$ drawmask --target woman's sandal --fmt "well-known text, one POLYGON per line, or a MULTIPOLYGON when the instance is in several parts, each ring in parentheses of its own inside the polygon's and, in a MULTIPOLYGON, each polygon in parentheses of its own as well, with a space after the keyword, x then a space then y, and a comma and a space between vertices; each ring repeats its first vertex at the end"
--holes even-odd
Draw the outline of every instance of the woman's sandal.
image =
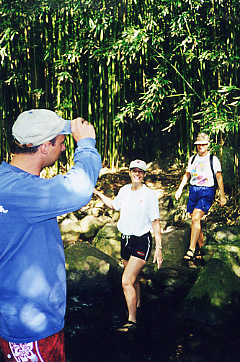
POLYGON ((192 249, 188 249, 186 253, 185 254, 182 259, 185 261, 193 261, 195 257, 195 253, 192 249), (192 255, 189 255, 190 252, 192 255))
POLYGON ((117 331, 121 332, 125 332, 134 331, 137 327, 137 323, 132 321, 128 321, 126 324, 121 327, 122 328, 117 329, 117 331))
POLYGON ((201 249, 199 249, 195 256, 196 261, 198 266, 203 266, 205 265, 205 261, 203 257, 205 255, 203 254, 201 249))
POLYGON ((202 253, 200 248, 198 252, 195 256, 197 258, 195 259, 202 260, 202 253))

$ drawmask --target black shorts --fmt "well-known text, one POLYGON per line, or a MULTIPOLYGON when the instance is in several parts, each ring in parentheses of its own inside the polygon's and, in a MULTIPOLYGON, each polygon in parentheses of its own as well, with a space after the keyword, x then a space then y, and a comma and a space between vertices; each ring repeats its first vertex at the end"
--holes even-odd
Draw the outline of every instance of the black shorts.
POLYGON ((151 253, 152 245, 152 236, 150 232, 147 233, 141 236, 127 235, 122 234, 121 239, 121 258, 128 261, 131 255, 132 256, 133 256, 141 259, 146 261, 148 260, 151 253))

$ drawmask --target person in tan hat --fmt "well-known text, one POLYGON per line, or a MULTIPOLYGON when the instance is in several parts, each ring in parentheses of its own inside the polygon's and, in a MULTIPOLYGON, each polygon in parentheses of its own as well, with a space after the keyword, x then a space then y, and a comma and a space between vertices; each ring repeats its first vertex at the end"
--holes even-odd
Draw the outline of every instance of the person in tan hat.
POLYGON ((194 261, 194 258, 201 259, 201 248, 203 244, 203 233, 201 227, 201 219, 209 210, 214 200, 215 195, 214 180, 215 177, 220 191, 220 207, 224 206, 226 203, 226 197, 225 197, 223 181, 221 170, 221 165, 217 157, 210 154, 208 149, 210 144, 209 136, 205 133, 199 133, 196 139, 195 143, 197 147, 198 153, 190 158, 186 171, 180 184, 175 194, 176 201, 180 198, 184 187, 190 179, 189 200, 188 198, 187 211, 190 213, 192 222, 190 243, 189 248, 183 258, 184 261, 194 261), (198 244, 198 250, 195 249, 198 244))
POLYGON ((88 203, 91 198, 101 167, 101 159, 95 147, 95 129, 81 118, 77 118, 72 121, 66 121, 50 110, 42 109, 33 109, 20 114, 13 126, 12 131, 16 145, 15 153, 10 163, 3 162, 0 166, 0 273, 1 277, 0 292, 0 346, 6 361, 52 361, 65 362, 64 341, 64 335, 63 331, 66 306, 66 283, 64 249, 57 221, 57 216, 75 211, 88 203), (46 167, 54 164, 65 149, 65 136, 70 132, 77 144, 74 157, 75 166, 65 175, 60 174, 50 179, 44 179, 40 177, 41 171, 46 167))
POLYGON ((144 177, 147 169, 145 161, 139 160, 135 160, 130 163, 129 172, 131 183, 124 186, 120 189, 118 194, 113 200, 95 189, 94 192, 108 207, 120 211, 120 217, 117 226, 121 234, 121 256, 123 261, 124 269, 122 280, 122 285, 128 309, 128 321, 117 331, 126 332, 136 329, 137 323, 136 312, 140 305, 140 295, 139 274, 144 267, 151 253, 152 245, 152 237, 150 231, 151 227, 155 238, 155 250, 153 263, 157 262, 157 267, 160 268, 163 262, 162 253, 162 245, 158 198, 154 191, 147 187, 143 182, 144 177))

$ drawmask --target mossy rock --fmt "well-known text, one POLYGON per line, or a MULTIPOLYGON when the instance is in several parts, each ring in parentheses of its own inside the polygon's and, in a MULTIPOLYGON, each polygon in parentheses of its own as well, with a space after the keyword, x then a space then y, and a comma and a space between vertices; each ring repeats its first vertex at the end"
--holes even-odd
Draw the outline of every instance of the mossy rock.
POLYGON ((240 244, 240 227, 236 226, 223 226, 219 225, 212 230, 206 232, 206 242, 209 244, 234 244, 239 242, 240 244))
POLYGON ((78 283, 85 279, 104 280, 109 278, 112 280, 121 278, 122 269, 117 262, 107 255, 94 247, 88 243, 80 242, 75 244, 68 247, 65 251, 67 278, 68 283, 72 282, 78 283))
POLYGON ((207 262, 212 258, 216 258, 220 259, 228 265, 232 270, 235 275, 239 278, 240 278, 240 243, 236 243, 235 245, 228 244, 222 245, 207 245, 203 247, 203 253, 204 253, 203 257, 206 262, 207 262))
POLYGON ((234 320, 234 318, 238 317, 240 305, 240 280, 233 272, 227 263, 213 256, 199 274, 198 279, 183 302, 180 311, 179 316, 185 320, 189 319, 212 325, 224 323, 231 318, 234 320))
POLYGON ((100 250, 118 262, 121 262, 120 250, 121 248, 121 234, 118 230, 117 227, 117 223, 108 223, 102 227, 97 234, 92 243, 92 245, 96 247, 99 251, 100 250))

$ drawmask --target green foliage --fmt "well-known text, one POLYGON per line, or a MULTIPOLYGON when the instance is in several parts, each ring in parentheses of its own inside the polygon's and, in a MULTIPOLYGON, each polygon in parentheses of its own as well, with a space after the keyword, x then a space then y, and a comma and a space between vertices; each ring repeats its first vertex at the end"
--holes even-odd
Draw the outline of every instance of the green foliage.
POLYGON ((239 122, 238 109, 240 105, 240 89, 235 86, 221 86, 220 89, 211 91, 210 95, 207 99, 202 102, 201 111, 195 114, 195 117, 200 116, 200 118, 194 120, 201 124, 201 128, 205 131, 211 136, 219 134, 219 132, 226 133, 231 133, 238 129, 239 122))
POLYGON ((120 109, 120 111, 116 116, 114 120, 115 121, 115 125, 117 126, 121 123, 126 122, 128 118, 132 119, 136 117, 136 113, 138 108, 136 104, 133 102, 131 102, 124 107, 120 109))
MULTIPOLYGON (((179 0, 163 0, 159 2, 144 0, 117 1, 113 0, 46 0, 14 1, 0 0, 0 70, 1 154, 1 159, 8 159, 10 154, 11 128, 13 121, 22 110, 33 107, 45 107, 55 110, 68 119, 81 115, 95 126, 97 134, 97 146, 106 164, 117 168, 123 159, 128 161, 135 157, 141 157, 149 161, 161 155, 165 157, 172 153, 185 162, 193 149, 193 140, 200 129, 210 133, 213 147, 232 145, 234 150, 236 185, 238 180, 239 118, 239 58, 240 3, 236 0, 231 2, 179 0)), ((72 154, 73 141, 67 141, 67 161, 72 154)))

